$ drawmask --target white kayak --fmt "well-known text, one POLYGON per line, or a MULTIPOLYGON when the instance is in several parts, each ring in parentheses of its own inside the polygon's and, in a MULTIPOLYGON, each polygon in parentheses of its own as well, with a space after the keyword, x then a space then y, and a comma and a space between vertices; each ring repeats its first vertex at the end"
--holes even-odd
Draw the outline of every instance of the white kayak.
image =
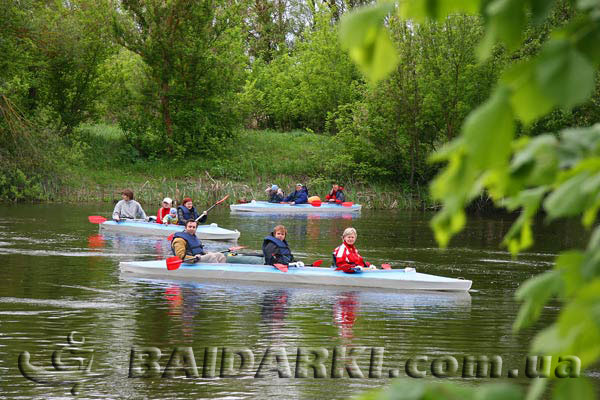
POLYGON ((473 281, 467 280, 443 277, 416 272, 414 268, 383 270, 365 270, 359 273, 350 274, 328 268, 313 267, 289 268, 287 272, 280 271, 273 266, 252 264, 220 264, 212 263, 182 264, 177 270, 167 270, 165 260, 159 261, 142 261, 120 262, 120 269, 125 274, 141 275, 147 277, 157 277, 181 280, 237 280, 288 284, 340 286, 347 287, 386 289, 399 290, 430 290, 453 291, 468 291, 471 287, 473 281))
MULTIPOLYGON (((100 224, 100 229, 108 231, 147 235, 168 237, 169 235, 178 232, 182 232, 185 226, 179 225, 169 225, 159 224, 155 222, 146 222, 142 220, 129 220, 118 222, 108 220, 100 224)), ((236 230, 230 230, 219 227, 215 222, 207 225, 198 225, 196 235, 200 240, 236 240, 240 237, 240 232, 236 230)))
POLYGON ((360 213, 362 206, 358 204, 346 203, 346 206, 338 204, 322 202, 319 206, 314 206, 311 204, 296 204, 292 205, 288 204, 272 203, 265 201, 260 201, 252 200, 251 202, 239 204, 230 204, 230 211, 261 213, 281 213, 290 214, 294 213, 307 214, 307 213, 314 214, 345 214, 360 213))

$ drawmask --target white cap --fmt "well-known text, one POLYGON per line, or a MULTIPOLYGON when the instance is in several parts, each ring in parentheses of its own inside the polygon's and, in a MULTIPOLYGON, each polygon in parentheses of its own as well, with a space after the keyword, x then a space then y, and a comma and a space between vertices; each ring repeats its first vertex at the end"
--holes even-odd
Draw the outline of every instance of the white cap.
POLYGON ((172 199, 168 197, 165 197, 163 200, 163 202, 168 202, 166 203, 172 204, 172 199))

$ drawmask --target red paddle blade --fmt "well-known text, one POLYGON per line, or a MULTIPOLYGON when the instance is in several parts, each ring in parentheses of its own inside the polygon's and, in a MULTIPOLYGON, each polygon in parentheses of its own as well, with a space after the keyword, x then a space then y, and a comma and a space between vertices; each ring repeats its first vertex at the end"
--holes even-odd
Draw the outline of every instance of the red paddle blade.
POLYGON ((242 249, 246 248, 248 246, 233 246, 228 249, 228 251, 232 252, 242 249))
POLYGON ((320 207, 322 203, 321 201, 314 201, 310 203, 313 207, 320 207))
POLYGON ((288 272, 288 266, 283 264, 274 264, 274 267, 278 269, 279 271, 284 272, 288 272))
POLYGON ((100 224, 106 221, 107 221, 107 219, 101 216, 88 216, 88 219, 90 223, 96 224, 100 224))
POLYGON ((169 241, 172 241, 174 237, 174 233, 173 233, 171 234, 167 237, 168 242, 169 241))
POLYGON ((390 264, 386 263, 382 263, 384 264, 381 264, 381 268, 385 270, 390 270, 392 269, 390 264))
POLYGON ((229 195, 228 193, 225 197, 215 203, 216 204, 220 204, 224 202, 224 201, 228 199, 229 195))
POLYGON ((313 262, 312 266, 314 267, 318 267, 322 264, 323 260, 315 260, 317 261, 313 262))
POLYGON ((178 269, 183 262, 179 257, 175 256, 167 259, 166 260, 166 265, 168 270, 174 270, 178 269))
POLYGON ((353 202, 344 202, 343 201, 342 206, 347 207, 351 207, 353 206, 353 202))

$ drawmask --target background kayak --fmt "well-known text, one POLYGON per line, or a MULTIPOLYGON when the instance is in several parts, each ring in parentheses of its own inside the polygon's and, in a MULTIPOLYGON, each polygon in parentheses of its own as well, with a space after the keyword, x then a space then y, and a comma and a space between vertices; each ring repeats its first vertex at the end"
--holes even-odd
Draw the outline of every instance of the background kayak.
MULTIPOLYGON (((137 234, 143 235, 162 236, 166 237, 174 233, 183 231, 185 227, 178 225, 165 225, 151 222, 139 221, 129 221, 117 222, 108 220, 100 224, 100 230, 137 234)), ((230 230, 219 227, 216 223, 205 225, 198 225, 196 236, 202 240, 236 240, 240 237, 240 232, 236 230, 230 230)))

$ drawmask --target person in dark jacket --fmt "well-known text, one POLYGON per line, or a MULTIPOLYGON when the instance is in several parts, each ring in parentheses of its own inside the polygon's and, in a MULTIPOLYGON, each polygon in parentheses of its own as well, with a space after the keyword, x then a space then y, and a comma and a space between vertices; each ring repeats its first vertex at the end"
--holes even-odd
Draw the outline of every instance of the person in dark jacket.
POLYGON ((304 204, 308 203, 308 192, 306 188, 299 182, 296 186, 295 191, 289 195, 284 199, 282 203, 295 204, 304 204))
POLYGON ((276 185, 272 185, 265 190, 266 193, 267 191, 268 198, 268 202, 271 203, 279 203, 283 201, 284 197, 284 195, 281 189, 276 185))
POLYGON ((178 225, 185 225, 186 221, 190 220, 194 220, 200 223, 204 223, 207 218, 207 214, 205 210, 202 214, 198 214, 193 204, 192 198, 187 197, 183 199, 182 205, 177 208, 178 220, 178 225))
POLYGON ((286 240, 287 230, 283 225, 279 225, 274 228, 272 234, 264 238, 262 248, 266 266, 267 265, 273 265, 277 263, 288 265, 294 261, 294 257, 286 240))
POLYGON ((343 187, 342 187, 337 184, 333 184, 332 189, 328 195, 326 196, 326 200, 329 202, 334 202, 338 204, 345 202, 345 195, 343 191, 343 187))

